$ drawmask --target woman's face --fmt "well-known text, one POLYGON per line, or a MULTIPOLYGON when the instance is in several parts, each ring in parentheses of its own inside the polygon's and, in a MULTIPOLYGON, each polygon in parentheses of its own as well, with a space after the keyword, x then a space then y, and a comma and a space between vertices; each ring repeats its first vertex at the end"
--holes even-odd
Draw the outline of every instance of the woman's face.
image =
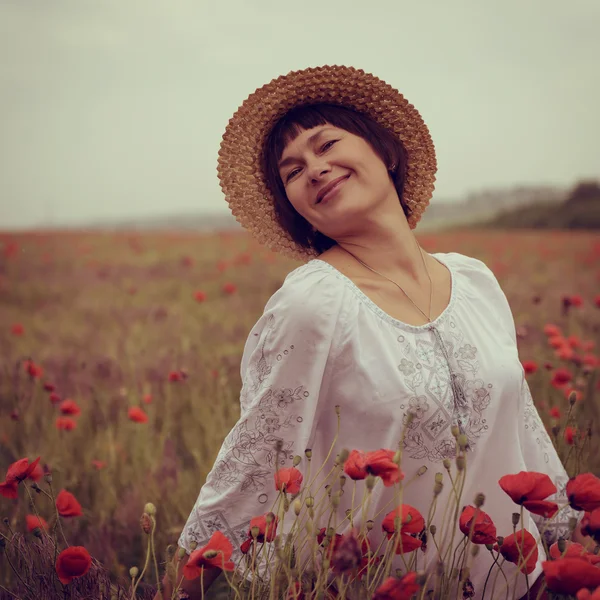
POLYGON ((387 167, 368 142, 361 137, 326 123, 308 130, 301 130, 300 134, 285 147, 279 163, 279 172, 289 200, 295 209, 320 232, 336 240, 360 231, 366 219, 372 220, 380 207, 392 202, 399 208, 398 196, 387 167), (334 196, 319 202, 319 192, 325 185, 340 177, 346 177, 334 196))

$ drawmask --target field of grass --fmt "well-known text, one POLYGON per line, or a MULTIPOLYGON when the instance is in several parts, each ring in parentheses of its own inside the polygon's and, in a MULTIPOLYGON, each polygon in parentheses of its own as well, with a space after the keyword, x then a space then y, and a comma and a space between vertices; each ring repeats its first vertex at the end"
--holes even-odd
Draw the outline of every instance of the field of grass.
MULTIPOLYGON (((245 234, 107 233, 83 232, 0 234, 0 478, 11 463, 23 457, 40 457, 45 472, 52 471, 54 489, 71 491, 83 508, 83 516, 63 520, 64 532, 71 545, 83 545, 118 578, 143 561, 145 538, 138 523, 146 501, 158 506, 157 550, 175 543, 224 438, 239 416, 240 360, 246 338, 269 298, 298 263, 276 256, 251 241, 245 234)), ((518 330, 520 359, 538 367, 527 379, 541 415, 566 456, 571 449, 550 410, 566 415, 570 389, 578 391, 571 425, 585 432, 591 426, 590 460, 579 469, 600 473, 599 419, 600 405, 598 346, 600 339, 600 242, 594 232, 467 230, 416 236, 427 252, 457 252, 481 259, 494 271, 510 303, 518 330), (565 387, 551 385, 552 373, 558 368, 568 369, 574 378, 565 387), (550 344, 544 326, 556 324, 563 332, 563 342, 550 344)), ((22 493, 17 501, 0 496, 0 513, 14 531, 26 531, 27 499, 22 493)), ((52 511, 39 502, 40 516, 50 519, 52 511)))

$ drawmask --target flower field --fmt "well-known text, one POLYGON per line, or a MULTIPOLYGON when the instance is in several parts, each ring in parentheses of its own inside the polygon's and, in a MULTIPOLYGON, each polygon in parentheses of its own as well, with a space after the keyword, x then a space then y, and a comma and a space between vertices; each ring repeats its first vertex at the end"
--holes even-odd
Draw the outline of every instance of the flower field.
MULTIPOLYGON (((67 586, 75 576, 82 581, 92 574, 109 586, 108 575, 100 573, 100 565, 132 595, 130 568, 143 569, 150 530, 160 570, 164 570, 165 548, 176 541, 224 438, 239 417, 240 361, 247 335, 262 313, 265 304, 297 263, 274 255, 241 233, 67 232, 0 234, 0 480, 0 510, 2 543, 40 544, 51 560, 48 585, 67 586), (53 549, 40 530, 56 532, 57 547, 53 549), (69 544, 71 555, 57 557, 69 544)), ((493 270, 508 298, 516 323, 520 356, 535 403, 569 473, 600 473, 600 240, 593 232, 469 231, 416 235, 427 252, 457 252, 481 259, 493 270)), ((0 552, 0 583, 7 589, 17 581, 19 571, 5 561, 0 552)), ((157 584, 152 568, 137 589, 139 597, 152 598, 157 584)), ((414 581, 403 581, 412 594, 419 588, 414 581)))

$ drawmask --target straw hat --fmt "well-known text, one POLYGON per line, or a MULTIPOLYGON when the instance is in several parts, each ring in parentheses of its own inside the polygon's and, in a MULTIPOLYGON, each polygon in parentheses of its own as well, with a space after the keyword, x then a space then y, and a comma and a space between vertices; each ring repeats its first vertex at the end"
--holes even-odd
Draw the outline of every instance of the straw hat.
POLYGON ((273 194, 268 188, 261 166, 261 156, 266 139, 273 126, 287 112, 298 105, 324 102, 340 104, 366 114, 391 131, 401 140, 407 152, 408 159, 403 199, 413 212, 408 219, 410 228, 414 229, 428 205, 434 189, 436 166, 435 150, 427 127, 417 110, 398 91, 382 80, 373 75, 352 67, 328 65, 291 72, 274 79, 251 93, 234 114, 227 126, 220 146, 217 170, 221 188, 236 220, 258 241, 272 250, 294 259, 305 262, 319 255, 316 250, 305 248, 295 242, 279 224, 276 217, 273 194))

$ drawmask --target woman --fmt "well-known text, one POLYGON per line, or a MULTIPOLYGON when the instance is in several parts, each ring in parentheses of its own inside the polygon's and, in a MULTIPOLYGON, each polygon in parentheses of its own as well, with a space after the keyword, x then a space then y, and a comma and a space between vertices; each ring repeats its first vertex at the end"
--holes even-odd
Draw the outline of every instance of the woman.
MULTIPOLYGON (((279 440, 283 449, 279 468, 291 466, 293 457, 311 448, 313 466, 324 463, 338 423, 334 405, 340 406, 341 424, 337 447, 365 451, 402 448, 401 468, 406 482, 402 500, 426 516, 431 502, 435 473, 444 471, 443 460, 456 457, 456 426, 468 441, 468 473, 461 504, 472 504, 479 491, 487 495, 483 508, 492 518, 500 536, 513 533, 512 514, 518 509, 497 484, 501 476, 524 470, 546 472, 556 484, 561 503, 568 478, 534 406, 518 354, 514 321, 506 298, 491 270, 482 261, 453 252, 427 254, 412 234, 434 190, 436 159, 429 132, 417 111, 394 89, 374 76, 352 68, 327 66, 296 71, 275 79, 249 96, 229 123, 221 145, 218 174, 229 205, 237 220, 267 247, 305 263, 288 275, 249 334, 242 358, 241 417, 226 438, 178 542, 188 555, 195 541, 201 548, 217 529, 233 542, 235 562, 247 537, 250 519, 270 510, 277 495, 273 482, 275 463, 274 443, 279 440)), ((393 507, 393 489, 380 483, 373 489, 370 516, 380 513, 369 537, 376 547, 382 538, 381 520, 393 507)), ((473 560, 470 578, 477 598, 481 598, 491 559, 485 550, 473 560)), ((574 512, 565 508, 545 532, 549 540, 568 534, 567 522, 574 512)), ((505 563, 510 598, 527 594, 526 577, 519 575, 513 591, 514 564, 505 563)), ((544 520, 525 511, 523 526, 538 538, 544 520)), ((540 557, 528 580, 539 584, 544 551, 539 543, 540 557)), ((436 556, 432 543, 424 556, 428 571, 434 568, 436 556)), ((197 580, 183 584, 190 597, 201 597, 197 580)), ((351 505, 351 494, 344 494, 337 513, 342 516, 351 505)), ((444 486, 437 506, 449 502, 450 485, 444 486)), ((219 571, 205 571, 206 588, 219 571)), ((351 529, 347 520, 337 531, 345 534, 351 529)))

